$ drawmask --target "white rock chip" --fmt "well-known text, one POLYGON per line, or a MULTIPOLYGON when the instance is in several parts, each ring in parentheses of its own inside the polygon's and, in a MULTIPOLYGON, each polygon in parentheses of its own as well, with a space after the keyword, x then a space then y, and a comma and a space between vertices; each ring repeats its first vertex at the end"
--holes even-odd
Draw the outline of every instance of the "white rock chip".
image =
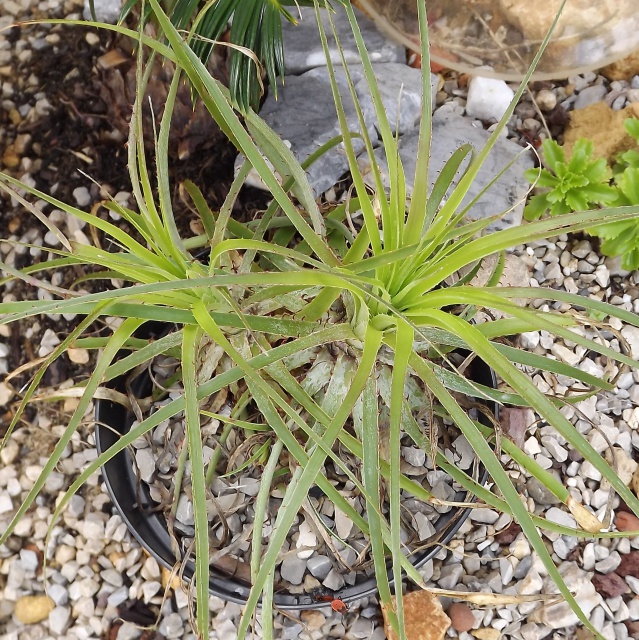
POLYGON ((143 449, 138 449, 135 453, 136 463, 140 473, 140 477, 142 481, 149 483, 153 478, 156 468, 155 458, 153 452, 148 448, 143 449))
POLYGON ((504 115, 514 95, 513 90, 502 80, 474 76, 470 81, 466 106, 466 115, 486 121, 492 120, 497 121, 504 115))
POLYGON ((70 617, 70 611, 68 607, 57 606, 50 612, 48 620, 49 624, 49 628, 53 635, 58 636, 62 635, 68 624, 70 617))
MULTIPOLYGON (((576 564, 569 562, 564 562, 559 568, 565 583, 570 586, 571 591, 575 594, 575 598, 585 615, 589 616, 592 611, 601 601, 601 597, 596 591, 591 579, 591 574, 580 569, 576 564)), ((563 602, 555 605, 543 605, 529 617, 532 621, 544 624, 552 629, 559 629, 578 624, 578 618, 567 603, 563 602)), ((545 586, 549 593, 557 593, 557 588, 554 582, 549 578, 545 586)))

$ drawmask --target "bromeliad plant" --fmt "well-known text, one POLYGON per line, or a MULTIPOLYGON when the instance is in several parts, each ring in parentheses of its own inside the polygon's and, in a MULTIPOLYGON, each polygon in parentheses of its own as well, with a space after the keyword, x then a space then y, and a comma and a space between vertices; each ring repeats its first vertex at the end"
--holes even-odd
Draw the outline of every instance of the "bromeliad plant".
MULTIPOLYGON (((207 518, 207 476, 200 435, 202 404, 233 384, 244 384, 272 437, 256 503, 252 539, 251 590, 237 636, 244 639, 261 598, 263 638, 272 638, 273 580, 284 541, 311 487, 315 485, 368 536, 381 599, 400 638, 405 638, 401 588, 391 599, 391 584, 400 585, 404 575, 423 588, 422 578, 402 552, 400 499, 405 494, 432 501, 428 489, 400 473, 400 442, 408 437, 482 504, 510 514, 518 522, 558 588, 585 626, 595 632, 559 574, 539 530, 584 538, 615 536, 556 479, 500 434, 498 425, 482 427, 458 395, 534 408, 581 456, 592 464, 633 511, 639 515, 639 500, 559 409, 612 385, 570 366, 511 347, 505 339, 521 332, 543 330, 634 368, 636 361, 584 336, 578 329, 592 325, 594 313, 639 326, 638 316, 594 300, 556 290, 497 287, 501 259, 486 287, 471 287, 469 280, 485 259, 519 244, 589 227, 596 221, 625 222, 639 219, 639 206, 579 212, 481 236, 493 219, 469 221, 461 202, 522 94, 532 68, 485 147, 476 153, 467 144, 455 152, 430 190, 427 182, 432 110, 425 5, 418 2, 423 54, 423 104, 415 187, 407 207, 406 178, 352 7, 346 6, 367 78, 389 167, 390 187, 385 191, 379 170, 373 165, 374 191, 368 189, 360 172, 342 101, 354 101, 368 157, 375 157, 351 79, 349 96, 340 95, 329 55, 328 69, 353 183, 352 198, 321 212, 300 166, 283 142, 250 110, 242 123, 234 111, 228 91, 212 77, 155 0, 148 1, 171 46, 114 26, 178 65, 157 139, 155 186, 145 164, 138 99, 131 124, 129 165, 138 212, 109 201, 103 206, 125 218, 135 235, 3 175, 0 185, 37 215, 62 242, 57 258, 19 271, 2 264, 7 275, 50 290, 55 299, 1 303, 2 324, 46 313, 76 313, 84 319, 44 362, 27 389, 7 438, 27 403, 33 399, 45 369, 72 345, 99 348, 96 368, 76 391, 79 403, 41 476, 0 538, 3 543, 32 504, 96 396, 129 400, 101 387, 104 383, 144 367, 161 353, 178 356, 183 394, 142 420, 84 471, 57 506, 56 519, 82 483, 106 461, 162 422, 184 411, 195 524, 197 627, 202 639, 208 636, 209 525, 207 518), (246 159, 220 212, 211 213, 195 185, 185 185, 203 221, 204 236, 181 238, 173 215, 167 161, 171 110, 182 72, 186 75, 210 112, 246 159), (574 514, 580 528, 565 527, 529 513, 500 462, 501 451, 540 481, 574 514), (450 463, 438 443, 436 425, 444 419, 456 424, 492 477, 492 491, 450 463), (54 287, 43 279, 49 271, 81 265, 98 266, 105 281, 119 277, 129 287, 84 295, 54 287), (79 245, 69 240, 20 194, 20 189, 77 217, 110 240, 101 246, 79 245), (272 205, 250 226, 231 219, 232 204, 251 167, 257 170, 273 197, 272 205), (303 379, 320 345, 330 344, 349 361, 349 376, 313 389, 303 379), (545 397, 519 367, 525 366, 566 376, 580 382, 585 393, 562 399, 545 397), (448 354, 458 347, 491 366, 506 386, 498 391, 468 380, 448 354), (283 450, 287 452, 290 477, 267 546, 261 542, 271 486, 283 450), (327 459, 346 473, 366 502, 365 516, 353 509, 323 473, 327 459), (147 344, 134 334, 149 319, 176 326, 171 334, 147 344), (210 344, 222 348, 231 365, 224 372, 207 374, 205 353, 210 344), (83 332, 104 316, 122 319, 107 339, 83 338, 83 332), (520 307, 515 300, 540 298, 572 306, 572 313, 520 307), (354 474, 336 454, 336 444, 362 462, 354 474), (496 311, 505 317, 484 324, 474 322, 476 311, 496 311), (390 377, 384 382, 378 372, 387 361, 392 363, 390 377), (201 246, 210 249, 206 264, 193 254, 201 246), (413 409, 420 400, 427 423, 413 409), (126 347, 131 353, 116 362, 116 354, 126 347), (455 273, 471 272, 451 285, 455 273)), ((139 96, 143 95, 144 75, 139 61, 139 96)), ((318 19, 324 49, 327 37, 318 19)))

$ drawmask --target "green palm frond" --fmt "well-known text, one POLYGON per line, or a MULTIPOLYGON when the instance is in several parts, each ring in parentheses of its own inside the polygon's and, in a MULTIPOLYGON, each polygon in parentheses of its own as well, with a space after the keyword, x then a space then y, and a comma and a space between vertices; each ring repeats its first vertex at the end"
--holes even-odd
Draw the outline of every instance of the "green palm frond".
MULTIPOLYGON (((276 80, 284 76, 284 60, 282 26, 282 18, 296 24, 295 5, 312 5, 312 1, 278 0, 217 0, 213 2, 200 0, 164 0, 163 5, 176 29, 190 29, 191 48, 205 64, 208 60, 215 45, 232 21, 228 42, 232 45, 229 54, 229 87, 232 101, 238 110, 245 114, 249 108, 257 110, 262 93, 261 75, 263 70, 276 95, 276 80)), ((144 0, 127 0, 122 10, 121 21, 127 16, 133 8, 142 4, 144 0)), ((151 16, 147 3, 141 15, 144 22, 151 16)))

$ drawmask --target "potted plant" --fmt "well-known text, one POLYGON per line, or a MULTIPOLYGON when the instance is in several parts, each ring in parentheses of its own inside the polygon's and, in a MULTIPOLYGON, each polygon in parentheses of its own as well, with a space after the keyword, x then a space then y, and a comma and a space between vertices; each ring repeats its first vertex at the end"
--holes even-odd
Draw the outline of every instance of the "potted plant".
MULTIPOLYGON (((584 384, 585 394, 611 385, 575 368, 510 346, 503 338, 532 330, 546 330, 633 367, 637 362, 572 330, 597 322, 590 315, 519 307, 515 299, 560 301, 598 317, 614 317, 638 327, 638 316, 597 301, 553 290, 498 287, 500 259, 485 288, 468 284, 485 258, 527 241, 588 228, 597 220, 624 221, 639 218, 639 206, 587 211, 481 236, 491 219, 468 222, 460 204, 523 91, 533 66, 485 148, 475 154, 467 145, 454 153, 431 190, 426 183, 430 130, 431 97, 425 8, 419 3, 423 64, 423 108, 415 190, 408 204, 397 142, 387 118, 352 8, 346 7, 361 56, 389 166, 390 188, 385 191, 379 170, 373 166, 374 191, 368 190, 358 166, 334 71, 327 55, 337 113, 342 127, 341 142, 348 157, 354 188, 347 199, 323 212, 316 204, 301 167, 283 142, 250 110, 242 122, 234 111, 228 91, 212 77, 155 1, 149 3, 171 46, 139 34, 140 42, 177 64, 156 143, 155 185, 146 164, 141 133, 141 101, 146 77, 139 58, 138 95, 129 135, 129 165, 138 212, 109 201, 104 206, 127 221, 130 231, 2 175, 1 187, 31 209, 61 239, 60 257, 19 271, 3 265, 9 276, 48 287, 55 299, 0 303, 3 324, 41 313, 69 312, 84 316, 74 331, 48 356, 29 386, 7 436, 36 392, 46 367, 74 344, 100 349, 94 370, 81 385, 58 395, 77 395, 78 405, 39 480, 0 539, 4 541, 33 502, 95 397, 130 405, 138 421, 82 473, 59 504, 53 521, 89 475, 155 428, 177 416, 185 433, 176 455, 181 483, 188 483, 192 509, 196 602, 207 603, 209 586, 211 482, 220 474, 222 449, 233 431, 268 434, 268 446, 250 450, 248 458, 261 472, 252 507, 252 525, 231 542, 240 545, 251 541, 247 603, 237 636, 244 637, 259 603, 263 638, 271 637, 276 573, 292 527, 316 486, 364 534, 380 598, 400 636, 405 638, 401 588, 392 601, 390 584, 400 585, 404 574, 421 587, 422 577, 404 554, 402 498, 409 495, 428 503, 450 506, 404 472, 401 448, 409 445, 430 457, 432 469, 446 472, 459 487, 516 519, 562 593, 585 625, 591 627, 556 568, 537 528, 579 537, 614 536, 594 515, 570 496, 568 489, 501 435, 499 425, 481 405, 486 401, 531 407, 600 472, 631 509, 639 514, 639 501, 560 411, 561 404, 576 398, 547 398, 520 369, 521 364, 570 377, 584 384), (181 238, 173 215, 166 157, 172 107, 183 72, 214 118, 246 158, 219 213, 210 211, 194 184, 183 185, 202 219, 203 235, 181 238), (578 530, 529 514, 496 455, 502 450, 537 478, 575 515, 578 530), (174 368, 162 383, 173 395, 150 415, 144 401, 104 384, 148 367, 158 356, 174 368), (104 279, 118 278, 129 286, 88 294, 56 289, 34 274, 72 265, 100 266, 104 279), (73 244, 21 195, 24 191, 75 216, 112 239, 111 248, 73 244), (232 205, 251 167, 260 174, 274 200, 251 225, 232 220, 232 205), (454 426, 470 445, 494 482, 492 490, 448 459, 437 436, 454 426), (503 382, 498 391, 465 374, 479 360, 492 368, 503 382), (85 339, 84 332, 103 316, 118 319, 109 337, 85 339), (356 489, 360 508, 347 500, 326 470, 330 468, 356 489), (170 324, 175 330, 145 339, 136 332, 148 321, 170 324), (213 419, 224 426, 207 457, 202 437, 213 419), (478 309, 505 313, 501 319, 483 323, 474 321, 478 309), (458 171, 463 174, 456 187, 449 188, 458 171), (468 274, 452 283, 450 277, 466 270, 468 274), (194 255, 206 246, 205 261, 194 255)), ((197 606, 197 629, 204 639, 208 633, 208 607, 197 606)), ((370 158, 375 156, 362 119, 361 134, 370 158)), ((345 65, 352 100, 361 111, 345 65)))

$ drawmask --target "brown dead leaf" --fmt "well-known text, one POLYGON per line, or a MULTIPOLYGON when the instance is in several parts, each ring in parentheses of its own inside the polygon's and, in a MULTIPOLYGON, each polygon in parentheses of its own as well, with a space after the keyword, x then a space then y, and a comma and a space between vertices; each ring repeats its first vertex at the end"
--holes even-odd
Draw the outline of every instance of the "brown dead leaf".
POLYGON ((566 504, 580 527, 585 530, 591 533, 598 533, 604 526, 602 522, 590 511, 581 504, 577 502, 571 497, 569 497, 566 504))
MULTIPOLYGON (((445 636, 451 622, 448 616, 444 612, 439 599, 427 590, 420 590, 404 595, 403 599, 406 640, 442 640, 445 636)), ((397 634, 392 630, 386 608, 382 605, 382 611, 384 619, 384 630, 388 640, 398 640, 397 634)))

